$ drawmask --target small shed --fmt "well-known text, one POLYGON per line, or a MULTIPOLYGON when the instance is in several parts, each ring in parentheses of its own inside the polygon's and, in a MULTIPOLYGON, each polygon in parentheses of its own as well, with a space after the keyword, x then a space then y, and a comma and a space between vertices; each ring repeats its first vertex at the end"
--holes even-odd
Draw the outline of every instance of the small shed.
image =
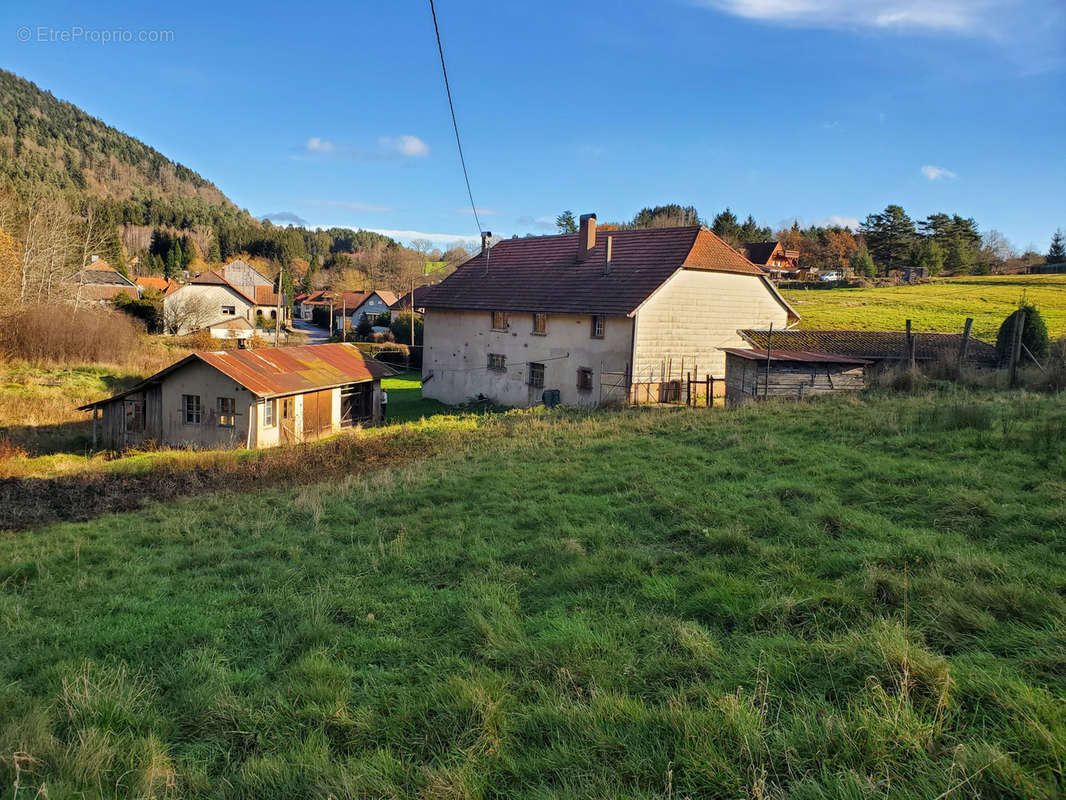
POLYGON ((151 442, 166 446, 262 448, 315 439, 351 426, 380 422, 381 378, 394 373, 389 367, 367 356, 352 345, 338 343, 282 348, 193 353, 124 392, 79 408, 92 413, 94 446, 119 451, 151 442))
POLYGON ((865 387, 865 369, 872 362, 863 359, 801 351, 734 348, 722 348, 726 355, 725 368, 726 399, 728 403, 737 404, 764 397, 786 397, 800 399, 807 397, 838 392, 859 390, 865 387))

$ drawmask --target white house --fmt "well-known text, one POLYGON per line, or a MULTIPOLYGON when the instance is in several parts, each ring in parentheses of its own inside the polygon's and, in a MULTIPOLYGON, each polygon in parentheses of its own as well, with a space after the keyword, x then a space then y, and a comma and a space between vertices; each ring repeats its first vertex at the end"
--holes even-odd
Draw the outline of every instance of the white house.
POLYGON ((545 390, 557 390, 563 404, 584 405, 658 399, 691 378, 703 385, 708 378, 724 379, 725 355, 720 348, 744 345, 737 329, 754 327, 782 329, 799 318, 760 269, 701 226, 598 232, 594 215, 582 216, 580 233, 500 241, 463 264, 449 277, 425 293, 423 395, 451 404, 482 396, 504 405, 527 406, 541 402, 545 390))

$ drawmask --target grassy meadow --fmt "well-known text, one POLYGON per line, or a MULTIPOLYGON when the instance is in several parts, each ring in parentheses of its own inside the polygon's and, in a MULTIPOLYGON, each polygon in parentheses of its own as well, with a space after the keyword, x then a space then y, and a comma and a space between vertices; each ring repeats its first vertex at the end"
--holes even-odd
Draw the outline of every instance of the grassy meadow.
POLYGON ((786 289, 782 292, 802 318, 800 328, 818 329, 903 330, 907 319, 911 319, 916 331, 961 333, 966 317, 974 318, 973 334, 978 338, 994 343, 1000 323, 1014 310, 1023 296, 1036 305, 1044 317, 1051 339, 1066 337, 1066 275, 1013 275, 1009 276, 974 276, 946 279, 916 285, 859 289, 786 289))
POLYGON ((125 514, 0 536, 0 795, 8 797, 457 797, 1046 798, 1066 794, 1066 411, 1060 397, 945 389, 918 395, 876 394, 737 409, 517 412, 406 423, 379 434, 441 441, 422 461, 291 488, 198 496, 125 514))

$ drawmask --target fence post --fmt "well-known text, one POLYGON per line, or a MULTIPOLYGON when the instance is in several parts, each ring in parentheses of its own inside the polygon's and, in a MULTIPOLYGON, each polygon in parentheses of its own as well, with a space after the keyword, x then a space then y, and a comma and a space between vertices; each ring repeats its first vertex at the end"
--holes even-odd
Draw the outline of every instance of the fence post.
POLYGON ((1010 355, 1010 386, 1015 387, 1017 380, 1017 369, 1021 354, 1022 338, 1025 322, 1025 311, 1019 309, 1014 327, 1010 355))
POLYGON ((958 356, 958 366, 962 366, 966 359, 967 355, 971 332, 973 322, 973 318, 967 318, 965 322, 962 340, 958 356))
POLYGON ((712 399, 713 383, 713 378, 708 374, 706 377, 706 406, 711 407, 713 403, 712 399))
POLYGON ((912 323, 910 319, 906 319, 906 358, 910 369, 914 370, 916 356, 914 343, 914 339, 912 331, 912 323))

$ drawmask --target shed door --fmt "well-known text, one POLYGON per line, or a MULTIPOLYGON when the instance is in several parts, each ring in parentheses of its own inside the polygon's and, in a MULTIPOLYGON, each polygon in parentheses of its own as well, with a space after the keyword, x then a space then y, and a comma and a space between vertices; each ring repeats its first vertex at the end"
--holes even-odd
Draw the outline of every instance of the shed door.
POLYGON ((332 430, 332 390, 306 393, 303 397, 303 429, 305 438, 315 438, 332 430))

